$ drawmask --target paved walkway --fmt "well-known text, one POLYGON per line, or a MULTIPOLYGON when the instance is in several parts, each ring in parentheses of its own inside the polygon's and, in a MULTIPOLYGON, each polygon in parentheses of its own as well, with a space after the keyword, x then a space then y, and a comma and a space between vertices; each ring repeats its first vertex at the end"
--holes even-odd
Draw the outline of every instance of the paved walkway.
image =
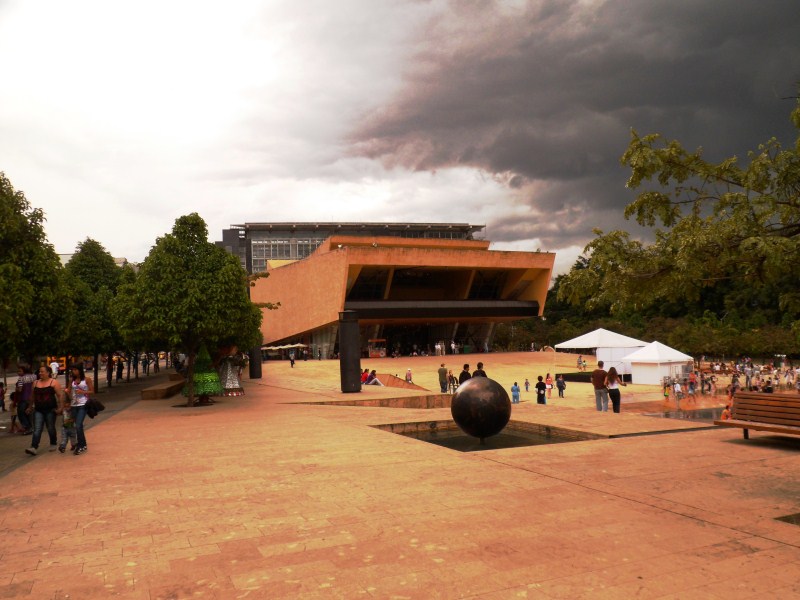
MULTIPOLYGON (((186 598, 677 598, 800 597, 800 528, 774 518, 800 512, 800 439, 758 434, 745 442, 738 431, 697 429, 696 424, 639 416, 630 409, 641 402, 658 403, 653 391, 628 389, 623 414, 596 413, 588 384, 569 385, 566 399, 542 407, 527 401, 516 407, 511 419, 608 435, 642 435, 464 454, 377 429, 373 425, 448 419, 450 410, 330 406, 311 402, 388 397, 399 392, 384 387, 345 396, 338 392, 338 362, 299 361, 294 370, 283 362, 264 363, 264 379, 246 383, 247 395, 198 409, 174 408, 183 398, 135 402, 88 430, 89 453, 79 456, 44 453, 7 472, 0 480, 0 598, 73 599, 115 597, 148 600, 186 598)), ((548 367, 529 354, 488 356, 486 370, 506 384, 509 374, 548 367)), ((413 366, 416 383, 435 390, 436 357, 363 365, 393 374, 413 366)))

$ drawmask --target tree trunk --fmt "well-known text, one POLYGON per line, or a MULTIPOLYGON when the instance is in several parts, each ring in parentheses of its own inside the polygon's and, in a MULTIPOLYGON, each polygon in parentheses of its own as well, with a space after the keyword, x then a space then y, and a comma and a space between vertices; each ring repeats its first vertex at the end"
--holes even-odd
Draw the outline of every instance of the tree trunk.
POLYGON ((194 400, 194 369, 196 352, 189 352, 187 358, 187 407, 193 407, 195 403, 194 400))
POLYGON ((93 359, 93 379, 95 383, 95 392, 96 394, 99 390, 99 353, 95 352, 93 359))
POLYGON ((114 364, 112 359, 113 355, 112 351, 107 352, 107 387, 110 389, 112 386, 112 382, 114 375, 114 364))

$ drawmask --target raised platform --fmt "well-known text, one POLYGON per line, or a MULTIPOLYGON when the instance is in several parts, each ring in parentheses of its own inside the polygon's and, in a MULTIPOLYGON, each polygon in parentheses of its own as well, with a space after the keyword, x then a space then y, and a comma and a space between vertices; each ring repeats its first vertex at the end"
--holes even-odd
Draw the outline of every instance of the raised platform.
POLYGON ((167 398, 179 393, 185 384, 185 380, 182 378, 179 380, 172 380, 172 376, 170 376, 170 381, 154 385, 141 390, 141 399, 145 400, 162 399, 167 398))

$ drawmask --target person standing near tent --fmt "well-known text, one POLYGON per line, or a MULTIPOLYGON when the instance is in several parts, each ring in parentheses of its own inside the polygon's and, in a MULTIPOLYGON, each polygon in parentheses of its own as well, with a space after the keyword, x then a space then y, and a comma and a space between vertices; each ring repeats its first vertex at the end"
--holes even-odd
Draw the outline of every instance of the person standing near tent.
POLYGON ((564 392, 566 387, 566 383, 564 379, 562 374, 558 374, 556 380, 556 385, 558 389, 558 394, 559 398, 564 398, 564 392))
POLYGON ((618 374, 615 367, 611 367, 608 372, 606 378, 606 386, 608 390, 608 394, 612 403, 612 409, 614 413, 620 413, 621 397, 619 386, 627 386, 627 385, 618 374))
POLYGON ((598 368, 593 371, 591 375, 591 381, 594 388, 597 411, 607 412, 609 399, 605 381, 608 373, 603 369, 604 363, 603 361, 598 361, 598 368))

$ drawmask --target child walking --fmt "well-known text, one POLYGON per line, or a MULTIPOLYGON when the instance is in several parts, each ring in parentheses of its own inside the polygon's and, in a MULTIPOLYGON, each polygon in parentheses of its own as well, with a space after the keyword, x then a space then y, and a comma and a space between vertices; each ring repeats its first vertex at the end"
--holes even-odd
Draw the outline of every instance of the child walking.
POLYGON ((18 392, 14 391, 15 392, 11 392, 9 399, 10 423, 10 428, 9 432, 12 434, 17 433, 24 433, 24 428, 17 421, 17 404, 18 392))
POLYGON ((59 452, 63 454, 66 450, 67 441, 69 440, 70 444, 70 451, 74 451, 77 444, 77 433, 75 425, 75 421, 72 412, 69 408, 65 408, 62 414, 62 420, 61 441, 58 447, 59 452))

